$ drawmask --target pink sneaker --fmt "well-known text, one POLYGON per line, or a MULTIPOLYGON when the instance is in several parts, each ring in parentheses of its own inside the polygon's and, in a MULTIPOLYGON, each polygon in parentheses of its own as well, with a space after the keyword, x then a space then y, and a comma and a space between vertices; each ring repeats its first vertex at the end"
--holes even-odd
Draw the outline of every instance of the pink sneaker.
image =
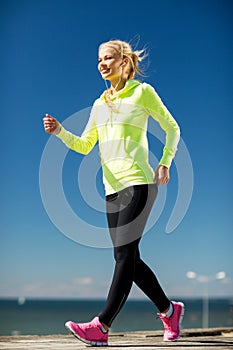
POLYGON ((172 304, 174 309, 173 313, 170 317, 166 316, 165 317, 160 313, 158 313, 158 315, 162 321, 165 329, 163 340, 166 341, 174 341, 178 339, 181 333, 180 328, 184 313, 184 304, 181 302, 176 302, 172 301, 172 304))
POLYGON ((102 325, 100 322, 98 317, 95 317, 91 322, 87 323, 81 323, 77 324, 71 321, 66 322, 65 325, 68 331, 69 331, 76 337, 80 340, 90 345, 97 346, 108 346, 108 331, 107 333, 103 333, 102 329, 102 325))

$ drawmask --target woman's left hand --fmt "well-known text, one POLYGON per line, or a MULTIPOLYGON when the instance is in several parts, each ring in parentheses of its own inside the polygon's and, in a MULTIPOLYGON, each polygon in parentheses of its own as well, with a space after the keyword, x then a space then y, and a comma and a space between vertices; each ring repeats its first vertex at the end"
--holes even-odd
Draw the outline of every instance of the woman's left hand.
POLYGON ((159 165, 155 171, 154 180, 155 182, 158 186, 165 185, 169 182, 170 179, 169 168, 163 165, 159 165))

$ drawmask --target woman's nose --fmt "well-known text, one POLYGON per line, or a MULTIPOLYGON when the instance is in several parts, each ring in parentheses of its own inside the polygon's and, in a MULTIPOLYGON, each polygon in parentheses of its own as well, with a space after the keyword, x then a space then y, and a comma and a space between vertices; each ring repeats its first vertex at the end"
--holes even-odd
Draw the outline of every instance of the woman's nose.
POLYGON ((107 68, 107 67, 106 63, 102 62, 100 63, 99 64, 99 70, 101 70, 105 68, 107 68))

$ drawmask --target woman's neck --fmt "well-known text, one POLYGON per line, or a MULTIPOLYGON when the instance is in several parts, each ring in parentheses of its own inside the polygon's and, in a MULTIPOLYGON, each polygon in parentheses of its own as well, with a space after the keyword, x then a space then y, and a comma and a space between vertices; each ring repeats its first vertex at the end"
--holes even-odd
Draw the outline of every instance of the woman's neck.
POLYGON ((110 90, 111 94, 113 94, 124 88, 125 85, 127 80, 123 79, 120 78, 120 80, 116 82, 111 82, 111 85, 110 90))

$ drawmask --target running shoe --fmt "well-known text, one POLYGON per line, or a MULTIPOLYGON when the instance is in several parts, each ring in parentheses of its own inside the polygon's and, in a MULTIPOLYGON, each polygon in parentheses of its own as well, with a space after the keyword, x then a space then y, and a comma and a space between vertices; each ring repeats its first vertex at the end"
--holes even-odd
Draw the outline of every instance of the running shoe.
POLYGON ((160 318, 163 323, 165 331, 164 334, 163 341, 173 341, 177 340, 180 336, 181 332, 180 327, 181 329, 181 323, 183 318, 184 312, 184 304, 181 302, 176 302, 172 301, 173 309, 173 313, 170 317, 166 316, 164 316, 160 313, 158 313, 159 318, 160 318))
POLYGON ((98 317, 95 317, 91 322, 85 323, 78 323, 78 324, 71 321, 65 322, 65 326, 69 332, 70 332, 77 338, 87 344, 94 346, 108 346, 108 332, 104 333, 102 330, 102 325, 100 322, 98 317))

